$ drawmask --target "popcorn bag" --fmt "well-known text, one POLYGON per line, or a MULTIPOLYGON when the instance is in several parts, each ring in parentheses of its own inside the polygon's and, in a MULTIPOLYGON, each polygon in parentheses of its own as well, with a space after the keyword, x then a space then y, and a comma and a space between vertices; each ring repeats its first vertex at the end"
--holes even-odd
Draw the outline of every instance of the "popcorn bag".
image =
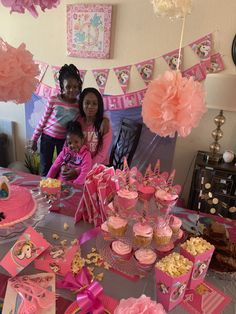
POLYGON ((192 269, 192 262, 177 253, 174 253, 167 256, 162 259, 156 264, 155 271, 156 283, 157 301, 161 303, 167 311, 170 311, 180 303, 182 302, 191 273, 192 269))
POLYGON ((55 179, 48 178, 40 181, 40 187, 41 193, 47 196, 48 197, 52 196, 56 198, 57 199, 59 199, 61 194, 61 183, 59 180, 55 179))
POLYGON ((205 240, 201 238, 197 237, 198 238, 191 238, 181 245, 180 252, 180 254, 184 256, 193 262, 193 266, 190 278, 188 285, 188 289, 193 289, 204 281, 215 247, 205 240))

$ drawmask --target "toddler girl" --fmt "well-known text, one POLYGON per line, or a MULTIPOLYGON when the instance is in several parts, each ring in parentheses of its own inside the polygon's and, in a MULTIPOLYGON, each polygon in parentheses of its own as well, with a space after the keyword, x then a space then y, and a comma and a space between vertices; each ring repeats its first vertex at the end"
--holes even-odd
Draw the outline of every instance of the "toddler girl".
POLYGON ((72 121, 67 124, 66 144, 61 152, 54 162, 49 171, 47 177, 54 178, 58 177, 62 181, 71 183, 76 185, 80 185, 84 184, 87 173, 91 170, 92 164, 91 154, 88 150, 86 145, 84 145, 84 136, 79 122, 72 121), (74 169, 76 176, 71 180, 67 180, 67 173, 70 169, 74 169))
POLYGON ((56 146, 57 156, 61 151, 65 142, 66 132, 66 126, 69 121, 77 119, 78 113, 79 113, 78 98, 82 88, 82 82, 79 71, 73 64, 68 65, 66 64, 59 70, 59 80, 61 93, 59 95, 51 97, 47 103, 45 111, 34 132, 32 139, 32 150, 37 150, 37 141, 41 135, 40 150, 40 172, 42 176, 46 176, 52 164, 54 150, 56 146))

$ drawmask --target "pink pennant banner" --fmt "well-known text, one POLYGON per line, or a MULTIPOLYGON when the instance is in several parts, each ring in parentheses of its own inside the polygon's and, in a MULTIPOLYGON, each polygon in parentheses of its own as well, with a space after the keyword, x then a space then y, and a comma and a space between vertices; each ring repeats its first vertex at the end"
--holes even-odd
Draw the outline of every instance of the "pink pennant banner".
MULTIPOLYGON (((176 49, 162 56, 167 63, 171 70, 177 70, 178 64, 179 53, 179 49, 176 49)), ((179 67, 180 71, 182 71, 183 65, 183 49, 181 49, 180 60, 179 67)))
POLYGON ((87 70, 79 70, 81 79, 84 83, 84 79, 87 72, 87 70))
POLYGON ((144 61, 136 64, 137 71, 138 71, 141 77, 144 81, 146 85, 148 85, 152 79, 153 75, 154 65, 155 59, 149 59, 151 60, 144 61))
POLYGON ((105 96, 103 97, 105 110, 112 110, 110 111, 119 110, 133 108, 134 108, 142 106, 142 102, 146 91, 146 89, 142 89, 144 90, 141 90, 125 94, 126 95, 111 95, 105 96))
POLYGON ((120 85, 125 94, 128 86, 130 75, 131 64, 127 66, 123 66, 114 68, 114 71, 116 75, 120 85))
POLYGON ((53 88, 43 83, 40 83, 37 88, 35 92, 35 94, 37 94, 39 96, 47 99, 58 94, 59 92, 60 94, 60 90, 59 90, 55 88, 53 88))
POLYGON ((212 34, 209 34, 189 44, 190 48, 193 50, 200 59, 202 61, 209 61, 210 63, 210 59, 212 48, 212 34))
POLYGON ((35 60, 35 63, 38 64, 40 73, 39 74, 36 78, 40 81, 38 82, 41 82, 46 72, 49 65, 46 63, 39 61, 35 60))
POLYGON ((195 64, 195 65, 184 71, 182 73, 183 76, 189 78, 189 77, 193 77, 194 80, 199 81, 199 82, 204 80, 206 77, 206 73, 200 64, 195 64))
POLYGON ((203 70, 206 74, 211 73, 215 73, 223 71, 225 69, 222 57, 220 53, 216 53, 210 57, 210 63, 207 61, 206 63, 205 61, 201 62, 201 66, 203 70))
POLYGON ((97 84, 101 93, 104 94, 105 89, 109 73, 109 69, 94 69, 96 70, 92 70, 94 76, 97 84))

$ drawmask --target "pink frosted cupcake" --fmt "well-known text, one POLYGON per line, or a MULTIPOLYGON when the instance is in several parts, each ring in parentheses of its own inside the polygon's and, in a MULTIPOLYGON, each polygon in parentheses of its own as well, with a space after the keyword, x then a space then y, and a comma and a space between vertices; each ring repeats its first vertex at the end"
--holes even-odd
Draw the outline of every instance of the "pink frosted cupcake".
POLYGON ((173 232, 173 236, 174 235, 178 234, 181 227, 182 223, 181 219, 180 219, 177 217, 173 215, 170 218, 169 225, 173 232))
POLYGON ((139 246, 147 246, 151 243, 153 236, 153 229, 150 225, 146 223, 138 222, 139 223, 135 223, 133 227, 134 239, 135 243, 139 246))
POLYGON ((112 255, 117 258, 121 260, 129 260, 131 258, 132 254, 132 246, 130 244, 122 242, 123 241, 116 240, 111 243, 111 247, 112 255))
POLYGON ((155 192, 155 188, 151 186, 146 186, 142 184, 141 183, 138 187, 138 194, 140 199, 149 201, 151 199, 155 192))
POLYGON ((171 229, 168 225, 160 224, 158 224, 154 229, 154 237, 155 241, 158 246, 165 245, 169 244, 173 233, 171 229))
POLYGON ((155 194, 156 199, 158 203, 159 203, 163 206, 173 206, 176 202, 178 198, 178 195, 176 194, 174 194, 162 189, 158 189, 155 194))
POLYGON ((110 216, 107 221, 107 223, 108 231, 114 236, 123 236, 125 233, 127 229, 128 224, 127 220, 122 218, 118 216, 110 216))
POLYGON ((117 192, 117 196, 118 202, 121 207, 121 208, 126 209, 130 209, 134 208, 138 200, 138 193, 134 191, 130 191, 125 189, 122 189, 117 192))
POLYGON ((136 250, 134 254, 134 256, 138 266, 139 267, 143 269, 150 269, 154 264, 156 260, 157 256, 155 252, 151 249, 147 248, 141 248, 137 250, 136 250))
POLYGON ((101 228, 101 232, 103 236, 103 238, 106 240, 108 240, 112 237, 111 236, 108 229, 107 222, 106 220, 100 227, 101 228))

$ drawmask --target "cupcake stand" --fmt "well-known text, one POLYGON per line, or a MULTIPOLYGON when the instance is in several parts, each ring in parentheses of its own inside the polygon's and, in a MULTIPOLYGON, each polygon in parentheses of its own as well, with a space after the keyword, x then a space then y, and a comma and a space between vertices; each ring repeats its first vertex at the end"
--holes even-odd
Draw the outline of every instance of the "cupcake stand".
MULTIPOLYGON (((116 236, 111 232, 103 230, 97 237, 96 245, 100 253, 107 262, 116 270, 129 276, 146 276, 152 270, 156 260, 151 264, 145 265, 140 264, 135 257, 135 252, 140 249, 149 249, 155 253, 157 259, 169 254, 178 244, 186 239, 186 235, 180 225, 174 234, 170 226, 172 221, 175 217, 171 213, 172 208, 176 204, 180 190, 180 186, 173 186, 175 171, 169 176, 165 173, 159 174, 160 164, 158 163, 153 173, 149 166, 144 176, 143 176, 134 169, 129 170, 125 163, 123 171, 118 171, 113 179, 117 182, 118 190, 114 197, 113 201, 108 206, 108 216, 113 217, 119 217, 127 221, 127 226, 125 231, 120 235, 116 236), (117 240, 129 245, 132 249, 129 259, 125 259, 121 258, 114 253, 111 247, 113 242, 117 240), (133 229, 138 225, 141 229, 149 226, 153 233, 151 240, 147 243, 136 240, 133 229), (123 196, 128 198, 131 194, 132 199, 126 200, 123 196), (120 191, 126 191, 120 198, 120 191), (137 193, 137 197, 135 199, 133 193, 137 193)), ((110 222, 108 217, 107 223, 110 222)))

